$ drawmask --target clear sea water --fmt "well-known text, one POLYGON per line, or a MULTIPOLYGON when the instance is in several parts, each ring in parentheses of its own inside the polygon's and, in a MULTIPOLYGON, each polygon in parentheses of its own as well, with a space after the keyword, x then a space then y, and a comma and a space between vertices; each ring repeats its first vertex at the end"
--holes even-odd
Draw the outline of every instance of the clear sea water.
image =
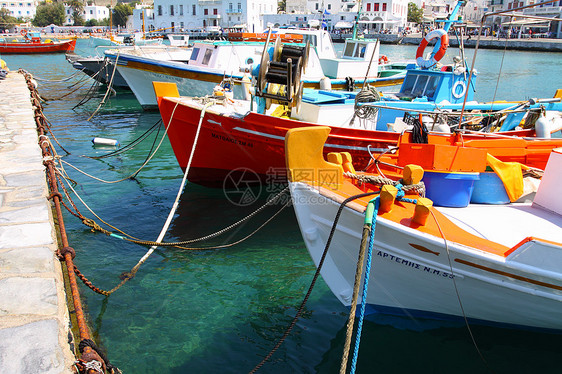
MULTIPOLYGON (((190 251, 173 248, 159 248, 138 271, 137 276, 109 297, 101 296, 81 285, 81 293, 95 340, 107 351, 109 359, 125 373, 248 373, 274 346, 289 324, 306 292, 315 270, 304 245, 293 212, 288 208, 256 234, 241 244, 221 250, 190 251)), ((357 371, 364 373, 559 373, 562 336, 491 327, 473 326, 472 331, 481 356, 477 352, 465 326, 381 316, 376 322, 367 321, 364 327, 357 371)), ((56 137, 72 153, 63 159, 100 178, 113 181, 128 176, 142 164, 151 148, 154 135, 131 151, 115 157, 95 160, 80 156, 102 155, 112 149, 93 148, 91 140, 94 136, 113 138, 127 145, 159 120, 159 114, 143 112, 130 93, 119 92, 90 122, 86 121, 99 103, 99 98, 73 110, 89 87, 89 83, 63 99, 47 101, 45 111, 56 137)), ((78 183, 77 190, 90 207, 106 221, 132 235, 147 240, 156 240, 170 209, 183 176, 166 139, 156 155, 135 179, 113 184, 106 184, 90 179, 67 167, 68 173, 78 183)), ((260 372, 265 373, 338 373, 342 354, 348 310, 341 305, 320 278, 293 332, 260 372)), ((511 99, 552 96, 557 88, 562 88, 562 54, 550 53, 479 50, 476 66, 479 72, 477 100, 492 100, 498 74, 502 72, 496 98, 511 99)), ((92 232, 73 216, 66 214, 65 219, 70 242, 77 252, 76 265, 99 288, 109 290, 119 283, 120 273, 130 270, 145 253, 147 248, 92 232)), ((242 218, 264 203, 267 194, 262 193, 258 201, 247 207, 234 206, 220 190, 188 185, 181 198, 178 211, 164 240, 172 241, 196 238, 216 231, 242 218)), ((39 78, 55 80, 67 77, 76 72, 62 55, 18 56, 2 56, 13 71, 22 67, 39 78)), ((250 233, 277 210, 277 206, 267 210, 241 228, 204 244, 211 245, 230 243, 250 233)), ((69 92, 69 82, 40 82, 39 91, 44 98, 55 99, 69 92)), ((392 60, 413 59, 416 46, 382 46, 380 50, 392 60)), ((87 41, 79 39, 76 53, 92 54, 87 41)), ((82 204, 78 204, 80 211, 88 217, 93 217, 82 204)))

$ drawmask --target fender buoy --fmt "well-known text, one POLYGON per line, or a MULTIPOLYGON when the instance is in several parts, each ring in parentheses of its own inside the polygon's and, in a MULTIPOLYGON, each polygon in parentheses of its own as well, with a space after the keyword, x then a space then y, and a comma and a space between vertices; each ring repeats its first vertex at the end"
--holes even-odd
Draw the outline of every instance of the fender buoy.
POLYGON ((454 84, 452 88, 452 95, 457 99, 459 99, 465 95, 466 91, 466 85, 464 81, 460 80, 455 83, 454 84), (458 89, 459 85, 461 88, 461 90, 459 92, 458 89))
POLYGON ((428 68, 435 65, 444 56, 449 44, 449 40, 448 35, 446 31, 442 29, 436 29, 427 34, 422 40, 419 45, 416 54, 416 61, 419 66, 423 68, 428 68), (440 48, 434 56, 428 60, 423 58, 423 53, 425 48, 431 40, 436 38, 440 38, 441 42, 440 48))
POLYGON ((381 55, 379 58, 379 64, 381 65, 383 64, 387 64, 389 61, 388 57, 385 55, 381 55))

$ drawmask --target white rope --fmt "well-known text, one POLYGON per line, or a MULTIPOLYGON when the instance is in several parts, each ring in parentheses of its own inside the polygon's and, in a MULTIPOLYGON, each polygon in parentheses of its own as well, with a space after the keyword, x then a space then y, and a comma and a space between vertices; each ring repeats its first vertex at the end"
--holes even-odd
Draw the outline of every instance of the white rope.
MULTIPOLYGON (((200 131, 206 110, 210 106, 214 104, 214 100, 206 104, 205 104, 201 111, 200 118, 194 140, 192 148, 184 174, 182 181, 175 200, 164 225, 156 241, 157 242, 161 242, 167 231, 174 215, 179 205, 179 200, 186 184, 188 175, 195 150, 197 144, 200 131)), ((139 261, 133 269, 137 268, 147 260, 149 256, 153 253, 157 246, 152 246, 147 252, 139 261)), ((174 113, 180 101, 178 101, 172 113, 167 127, 169 127, 173 118, 174 113)))

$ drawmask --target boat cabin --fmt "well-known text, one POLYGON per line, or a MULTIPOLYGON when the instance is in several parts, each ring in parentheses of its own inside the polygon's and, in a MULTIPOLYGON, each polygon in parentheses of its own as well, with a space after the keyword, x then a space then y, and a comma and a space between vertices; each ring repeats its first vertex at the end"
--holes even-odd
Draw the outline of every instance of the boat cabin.
MULTIPOLYGON (((466 86, 468 79, 468 72, 455 71, 452 66, 444 66, 439 70, 409 69, 400 90, 396 95, 400 100, 411 101, 429 101, 439 103, 446 100, 450 103, 463 103, 467 88, 468 92, 467 102, 473 100, 474 90, 470 89, 466 86)), ((474 82, 476 75, 473 73, 472 82, 474 82)))
POLYGON ((369 61, 375 50, 377 46, 377 40, 357 39, 346 39, 342 55, 342 59, 363 60, 369 61))

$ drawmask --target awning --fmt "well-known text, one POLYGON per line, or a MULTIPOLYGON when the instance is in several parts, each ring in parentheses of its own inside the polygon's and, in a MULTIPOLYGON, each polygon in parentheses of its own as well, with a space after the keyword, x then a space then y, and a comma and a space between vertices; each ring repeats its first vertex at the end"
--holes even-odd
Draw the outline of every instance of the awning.
POLYGON ((361 20, 357 22, 361 24, 389 24, 398 23, 401 21, 397 21, 387 20, 388 21, 382 20, 372 20, 364 21, 366 20, 361 20))
POLYGON ((239 29, 247 28, 247 24, 243 23, 245 24, 238 24, 233 26, 232 28, 241 28, 239 29))
POLYGON ((336 23, 334 27, 337 28, 344 29, 349 28, 353 28, 353 24, 350 22, 340 21, 336 23))
POLYGON ((546 22, 542 20, 538 20, 520 19, 522 20, 517 20, 509 22, 502 22, 501 26, 526 26, 528 25, 534 27, 548 27, 550 23, 551 22, 546 22))

